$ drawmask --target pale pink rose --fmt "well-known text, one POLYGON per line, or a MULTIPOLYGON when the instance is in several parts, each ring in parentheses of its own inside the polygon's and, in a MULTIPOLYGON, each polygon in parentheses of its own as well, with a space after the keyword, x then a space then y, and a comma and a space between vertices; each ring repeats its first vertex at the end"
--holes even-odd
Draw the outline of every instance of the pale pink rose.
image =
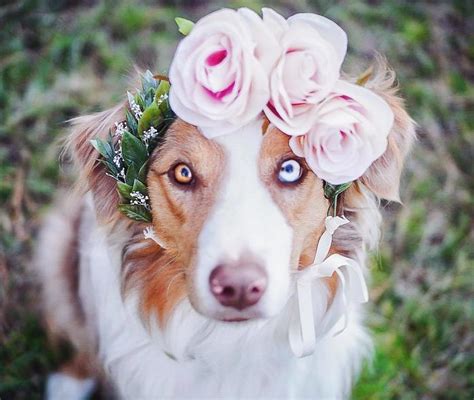
POLYGON ((331 92, 340 76, 340 69, 347 50, 347 35, 336 23, 324 17, 313 14, 297 14, 286 20, 274 11, 270 9, 263 9, 263 19, 265 23, 272 31, 279 41, 281 52, 275 68, 271 71, 270 82, 271 98, 264 111, 271 122, 285 133, 292 135, 301 135, 307 132, 313 124, 315 116, 315 111, 319 103, 331 92))
POLYGON ((180 42, 170 68, 170 105, 177 116, 191 124, 198 126, 205 135, 210 138, 233 131, 249 122, 261 113, 269 98, 269 88, 268 75, 278 56, 279 49, 277 41, 258 15, 251 10, 243 8, 238 10, 223 9, 207 15, 196 23, 189 35, 180 42))
POLYGON ((387 138, 393 124, 394 116, 390 107, 383 99, 371 91, 360 86, 343 81, 338 81, 335 86, 334 91, 318 108, 316 121, 309 131, 303 136, 293 136, 290 140, 290 146, 295 154, 306 159, 309 166, 318 177, 332 184, 341 184, 355 180, 361 176, 373 162, 383 154, 387 146, 387 138))

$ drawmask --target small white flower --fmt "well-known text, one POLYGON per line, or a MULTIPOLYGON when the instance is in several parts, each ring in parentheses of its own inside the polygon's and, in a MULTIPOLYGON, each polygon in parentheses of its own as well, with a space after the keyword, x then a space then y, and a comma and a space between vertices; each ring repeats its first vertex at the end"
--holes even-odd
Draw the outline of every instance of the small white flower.
POLYGON ((125 121, 120 121, 122 122, 115 122, 115 132, 114 136, 122 137, 123 133, 128 129, 127 125, 125 121))
POLYGON ((147 130, 143 132, 143 139, 146 145, 148 146, 150 140, 154 139, 158 134, 158 131, 152 126, 147 130))
POLYGON ((131 205, 138 205, 143 206, 148 209, 149 209, 149 196, 145 195, 138 191, 134 191, 129 194, 133 198, 129 201, 131 205))
POLYGON ((164 101, 168 99, 168 97, 169 97, 167 93, 165 93, 161 95, 160 96, 157 100, 157 103, 160 104, 164 101))
POLYGON ((127 92, 129 104, 131 110, 135 116, 136 119, 138 120, 142 117, 143 113, 139 105, 135 102, 134 97, 130 94, 132 93, 127 92))
POLYGON ((145 228, 143 232, 144 236, 145 239, 149 239, 154 241, 156 243, 163 248, 166 248, 164 244, 159 238, 156 233, 153 227, 151 226, 149 226, 145 228))
POLYGON ((116 153, 116 154, 113 159, 114 164, 118 167, 120 167, 122 164, 122 158, 120 154, 116 153))
POLYGON ((121 141, 120 139, 117 141, 115 153, 113 160, 114 164, 119 168, 121 168, 123 165, 123 159, 122 150, 121 141))

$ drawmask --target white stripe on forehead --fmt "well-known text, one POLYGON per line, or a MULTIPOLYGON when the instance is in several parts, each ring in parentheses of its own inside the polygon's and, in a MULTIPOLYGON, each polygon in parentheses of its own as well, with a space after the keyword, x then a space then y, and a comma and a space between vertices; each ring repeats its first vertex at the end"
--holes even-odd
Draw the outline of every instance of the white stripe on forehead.
POLYGON ((267 292, 260 302, 263 311, 270 313, 280 307, 289 283, 288 275, 292 241, 292 230, 288 225, 284 216, 272 198, 269 191, 260 178, 259 169, 259 159, 263 136, 261 131, 262 119, 254 121, 233 133, 220 136, 213 139, 223 147, 226 156, 225 169, 221 183, 217 190, 216 201, 203 227, 198 240, 198 260, 196 268, 197 289, 200 302, 209 310, 217 308, 216 300, 209 294, 208 281, 210 273, 219 263, 234 262, 246 256, 256 257, 267 271, 269 282, 267 292))

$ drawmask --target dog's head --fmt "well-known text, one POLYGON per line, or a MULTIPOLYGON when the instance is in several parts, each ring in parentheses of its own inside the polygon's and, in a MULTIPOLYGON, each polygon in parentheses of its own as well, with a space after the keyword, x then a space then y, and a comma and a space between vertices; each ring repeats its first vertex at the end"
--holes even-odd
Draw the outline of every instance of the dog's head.
MULTIPOLYGON (((151 157, 147 181, 153 216, 153 226, 164 247, 142 237, 143 224, 136 223, 129 228, 136 231, 124 252, 124 289, 138 289, 143 311, 148 316, 156 313, 162 322, 177 303, 186 296, 198 312, 214 319, 230 321, 269 317, 278 313, 288 300, 292 271, 303 268, 312 262, 329 205, 324 195, 323 182, 308 167, 304 159, 297 157, 289 148, 289 137, 262 119, 250 123, 237 132, 208 140, 200 129, 177 119, 168 130, 164 143, 157 148, 151 157)), ((386 78, 384 72, 368 85, 388 102, 395 114, 395 123, 389 136, 387 150, 344 195, 338 205, 352 215, 350 219, 353 225, 376 225, 378 221, 362 221, 358 210, 371 205, 362 203, 368 196, 397 200, 400 174, 404 158, 414 135, 413 124, 392 87, 393 77, 386 78)), ((114 122, 123 118, 123 105, 111 111, 77 120, 70 143, 83 175, 82 179, 94 194, 99 217, 111 224, 122 219, 116 208, 119 200, 114 187, 115 183, 97 162, 98 155, 87 142, 95 136, 106 136, 114 122)), ((349 253, 369 239, 364 237, 364 230, 353 226, 352 233, 339 243, 338 252, 349 253)), ((337 278, 327 278, 329 296, 333 296, 337 284, 337 278)))

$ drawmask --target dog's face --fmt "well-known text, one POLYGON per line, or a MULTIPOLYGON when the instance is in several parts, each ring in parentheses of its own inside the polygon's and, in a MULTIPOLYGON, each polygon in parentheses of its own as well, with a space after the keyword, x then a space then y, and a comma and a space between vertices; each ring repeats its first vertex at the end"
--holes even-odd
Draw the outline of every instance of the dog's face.
MULTIPOLYGON (((147 316, 156 315, 163 323, 181 299, 188 297, 197 311, 211 318, 230 321, 271 316, 279 312, 289 297, 291 271, 311 265, 329 204, 323 193, 323 182, 288 148, 289 137, 272 127, 263 132, 264 121, 260 119, 236 132, 208 140, 199 129, 178 119, 167 131, 165 140, 151 156, 147 181, 152 209, 154 228, 165 249, 142 237, 143 226, 137 225, 134 234, 125 246, 123 261, 123 284, 125 291, 132 288, 139 292, 142 315, 147 316)), ((353 231, 358 231, 357 238, 348 236, 337 250, 346 253, 370 240, 366 237, 377 221, 361 221, 359 209, 369 207, 365 197, 370 190, 376 197, 396 200, 403 161, 414 137, 414 125, 392 87, 393 80, 385 80, 383 71, 370 86, 391 105, 395 118, 395 123, 389 135, 387 150, 343 196, 340 204, 349 214, 353 231)), ((116 121, 124 120, 124 106, 120 105, 108 111, 76 120, 68 143, 82 173, 79 182, 94 194, 97 216, 107 224, 126 219, 117 209, 120 199, 117 193, 115 180, 109 177, 89 141, 97 137, 106 137, 116 121)), ((337 277, 326 278, 330 301, 337 288, 337 277)))
POLYGON ((280 311, 289 297, 290 273, 314 253, 318 237, 321 232, 328 205, 323 193, 322 181, 309 171, 303 159, 296 157, 288 146, 288 136, 272 128, 262 134, 262 120, 251 123, 238 132, 209 141, 197 128, 178 120, 168 131, 166 140, 154 156, 149 171, 148 182, 155 229, 160 238, 179 255, 186 291, 195 309, 208 317, 229 321, 272 316, 280 311))

